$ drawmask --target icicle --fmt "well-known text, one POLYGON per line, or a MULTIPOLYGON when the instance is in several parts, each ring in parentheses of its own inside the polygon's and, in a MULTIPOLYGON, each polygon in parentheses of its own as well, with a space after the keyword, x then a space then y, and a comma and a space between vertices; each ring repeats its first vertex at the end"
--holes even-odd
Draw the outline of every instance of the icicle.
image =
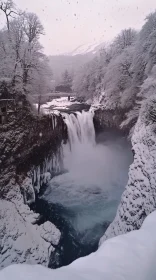
POLYGON ((52 130, 54 130, 53 119, 53 113, 51 116, 52 126, 52 130))

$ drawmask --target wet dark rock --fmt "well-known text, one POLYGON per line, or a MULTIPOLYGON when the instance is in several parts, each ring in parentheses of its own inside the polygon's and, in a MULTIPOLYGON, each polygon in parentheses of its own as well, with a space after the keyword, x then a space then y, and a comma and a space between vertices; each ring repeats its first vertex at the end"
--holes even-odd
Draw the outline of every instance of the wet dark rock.
MULTIPOLYGON (((110 128, 114 128, 120 130, 121 130, 120 126, 123 121, 125 118, 125 111, 121 110, 116 110, 115 112, 112 110, 107 110, 99 108, 100 109, 95 110, 94 120, 94 124, 96 132, 102 131, 103 129, 110 128)), ((128 127, 124 129, 124 132, 128 135, 130 128, 131 127, 128 127)))
POLYGON ((16 113, 11 117, 6 124, 0 126, 0 153, 1 157, 0 164, 0 184, 3 186, 7 185, 9 181, 13 178, 19 183, 24 179, 28 171, 30 171, 33 166, 37 166, 43 163, 43 162, 48 155, 52 156, 57 150, 60 146, 62 141, 67 139, 67 130, 61 115, 53 115, 39 116, 35 113, 26 105, 21 108, 20 106, 16 111, 16 113))

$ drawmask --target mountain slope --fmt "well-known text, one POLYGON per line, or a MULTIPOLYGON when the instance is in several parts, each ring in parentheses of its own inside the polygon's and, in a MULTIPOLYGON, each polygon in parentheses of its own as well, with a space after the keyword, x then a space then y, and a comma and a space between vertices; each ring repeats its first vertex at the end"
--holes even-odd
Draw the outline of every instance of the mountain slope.
POLYGON ((99 51, 104 45, 104 43, 100 44, 86 45, 82 45, 77 48, 71 52, 66 54, 59 55, 53 56, 49 56, 49 60, 50 66, 53 72, 53 77, 57 84, 61 81, 63 72, 66 70, 73 74, 75 71, 86 63, 90 61, 97 55, 99 51))
POLYGON ((66 55, 72 56, 81 55, 89 54, 93 54, 93 55, 98 53, 98 52, 104 45, 104 43, 96 43, 92 44, 87 44, 81 45, 75 49, 71 52, 66 55))

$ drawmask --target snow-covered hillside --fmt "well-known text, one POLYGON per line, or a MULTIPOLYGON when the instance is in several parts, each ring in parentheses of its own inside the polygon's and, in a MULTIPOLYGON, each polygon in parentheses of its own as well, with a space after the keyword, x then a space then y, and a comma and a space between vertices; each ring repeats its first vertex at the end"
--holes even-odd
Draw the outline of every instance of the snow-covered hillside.
POLYGON ((66 55, 72 56, 81 55, 89 54, 87 53, 96 54, 104 45, 104 43, 101 43, 97 42, 99 43, 89 44, 85 44, 81 45, 75 49, 71 52, 66 55))
POLYGON ((72 56, 78 55, 93 54, 93 55, 97 53, 105 44, 102 42, 96 42, 98 43, 90 44, 84 44, 79 46, 71 52, 65 54, 65 55, 72 56))
POLYGON ((77 260, 70 265, 56 270, 51 270, 41 266, 17 265, 11 266, 6 268, 0 272, 0 280, 27 280, 42 279, 49 280, 53 279, 58 280, 68 280, 72 279, 79 280, 114 280, 130 280, 134 279, 141 280, 155 280, 156 278, 156 211, 146 218, 140 230, 131 232, 124 235, 113 238, 105 242, 98 250, 98 251, 86 257, 77 260))
POLYGON ((96 42, 98 43, 90 44, 86 44, 78 46, 77 48, 70 52, 61 54, 60 55, 50 56, 49 57, 49 63, 51 68, 53 72, 53 76, 54 80, 58 83, 61 81, 62 77, 62 73, 66 70, 67 70, 71 73, 75 73, 81 67, 86 63, 90 62, 95 57, 105 44, 106 43, 100 42, 96 42))

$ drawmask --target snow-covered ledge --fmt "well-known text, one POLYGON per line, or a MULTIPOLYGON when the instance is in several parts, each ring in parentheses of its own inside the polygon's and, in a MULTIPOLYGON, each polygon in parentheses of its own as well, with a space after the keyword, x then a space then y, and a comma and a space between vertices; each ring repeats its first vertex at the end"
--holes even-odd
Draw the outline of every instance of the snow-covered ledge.
MULTIPOLYGON (((47 266, 49 261, 50 254, 54 249, 54 248, 59 242, 60 236, 60 232, 51 222, 47 222, 39 226, 35 223, 37 220, 39 215, 30 210, 29 206, 24 203, 24 199, 21 193, 19 185, 14 184, 10 186, 10 190, 7 195, 5 200, 3 199, 0 200, 0 268, 3 268, 11 264, 16 263, 41 264, 47 266)), ((31 189, 30 192, 33 198, 33 189, 31 189)))
POLYGON ((100 244, 107 239, 136 229, 140 228, 144 220, 150 213, 156 209, 156 124, 155 107, 156 101, 152 99, 146 102, 141 110, 139 118, 135 128, 134 133, 132 139, 132 145, 134 153, 134 161, 130 168, 129 173, 129 178, 128 183, 124 192, 121 199, 121 202, 118 208, 116 216, 114 220, 107 230, 105 234, 101 239, 100 244))
POLYGON ((51 279, 60 280, 67 280, 71 279, 78 280, 123 280, 130 280, 134 279, 141 280, 155 280, 156 278, 156 211, 146 218, 140 230, 133 231, 129 233, 108 240, 102 244, 98 251, 86 257, 77 260, 70 265, 56 270, 52 270, 41 266, 19 265, 10 266, 0 271, 0 280, 31 280, 38 279, 53 280, 51 279))

